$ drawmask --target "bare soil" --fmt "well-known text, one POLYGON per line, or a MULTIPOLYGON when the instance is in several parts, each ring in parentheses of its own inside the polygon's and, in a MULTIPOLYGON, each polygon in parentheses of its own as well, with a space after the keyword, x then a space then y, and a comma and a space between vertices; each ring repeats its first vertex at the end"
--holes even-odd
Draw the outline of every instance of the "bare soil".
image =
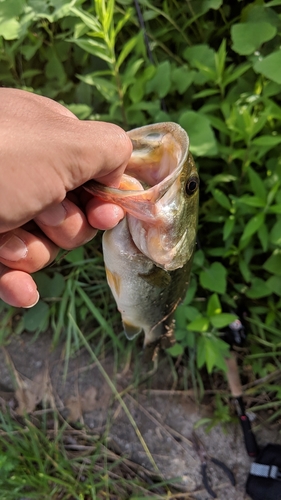
MULTIPOLYGON (((113 397, 110 389, 99 369, 92 361, 88 353, 84 350, 69 362, 66 375, 64 376, 63 346, 51 352, 51 336, 47 334, 42 335, 33 343, 31 335, 25 333, 19 337, 15 337, 5 349, 0 350, 0 397, 9 403, 19 414, 28 411, 36 415, 40 414, 40 404, 45 399, 49 405, 58 408, 64 418, 74 422, 79 422, 98 434, 108 431, 108 444, 115 452, 152 471, 153 467, 136 433, 123 410, 113 397)), ((137 390, 128 388, 132 380, 132 367, 127 367, 115 374, 113 356, 108 355, 102 362, 104 368, 112 380, 115 380, 119 392, 124 391, 124 400, 132 415, 163 478, 177 478, 179 490, 191 493, 190 499, 205 500, 211 498, 202 482, 200 459, 192 444, 192 434, 194 426, 200 419, 210 415, 210 404, 197 405, 190 393, 170 390, 171 384, 168 380, 171 372, 168 364, 163 358, 155 375, 150 378, 149 384, 143 383, 137 390)), ((231 485, 228 478, 213 464, 209 466, 209 474, 212 487, 220 500, 245 500, 249 499, 245 492, 245 484, 251 462, 244 449, 242 434, 238 423, 233 423, 224 428, 216 426, 207 434, 202 426, 196 429, 197 436, 201 439, 210 455, 218 458, 232 470, 236 480, 236 487, 231 485)), ((269 442, 281 443, 280 430, 277 426, 270 428, 260 424, 256 436, 261 447, 269 442)))

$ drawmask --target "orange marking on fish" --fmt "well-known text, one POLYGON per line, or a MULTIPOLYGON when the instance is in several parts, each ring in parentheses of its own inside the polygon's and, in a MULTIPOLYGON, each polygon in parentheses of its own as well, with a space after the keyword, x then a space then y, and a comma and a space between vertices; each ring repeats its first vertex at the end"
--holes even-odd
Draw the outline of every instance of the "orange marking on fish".
POLYGON ((105 267, 107 279, 109 285, 116 293, 119 297, 121 285, 121 277, 116 273, 112 272, 106 267, 105 267))

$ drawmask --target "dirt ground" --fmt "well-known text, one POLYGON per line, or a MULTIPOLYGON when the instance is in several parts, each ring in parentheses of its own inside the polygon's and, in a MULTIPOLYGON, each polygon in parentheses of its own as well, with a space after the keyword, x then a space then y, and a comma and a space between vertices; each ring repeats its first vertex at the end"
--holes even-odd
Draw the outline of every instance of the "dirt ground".
MULTIPOLYGON (((112 403, 112 392, 99 370, 86 351, 82 351, 75 359, 70 360, 66 377, 64 377, 64 363, 62 359, 62 347, 50 352, 51 338, 48 334, 41 335, 35 342, 31 342, 31 336, 26 333, 16 338, 4 349, 0 350, 0 396, 14 406, 16 397, 18 405, 17 412, 36 411, 36 405, 46 398, 51 406, 56 406, 67 419, 79 421, 98 434, 108 426, 110 446, 114 451, 151 470, 153 467, 136 433, 118 402, 112 403)), ((193 427, 198 420, 209 415, 209 406, 198 406, 184 393, 179 393, 166 390, 165 374, 169 368, 164 363, 152 379, 149 390, 144 383, 137 391, 125 391, 124 400, 131 413, 160 472, 164 478, 177 478, 182 491, 190 492, 193 500, 207 500, 211 497, 203 486, 200 459, 191 442, 193 427)), ((217 425, 207 435, 201 426, 196 431, 197 436, 202 440, 209 454, 219 459, 231 469, 236 479, 236 487, 231 485, 228 478, 214 465, 209 466, 212 488, 216 493, 219 500, 245 500, 249 499, 245 492, 245 483, 251 462, 244 449, 242 435, 239 424, 228 425, 226 430, 217 425)), ((280 435, 277 428, 262 427, 257 433, 257 439, 261 446, 271 442, 281 442, 280 435)), ((116 375, 117 387, 119 392, 127 388, 130 383, 131 373, 129 367, 116 375)), ((110 378, 114 379, 113 360, 109 355, 103 362, 103 366, 110 378)))

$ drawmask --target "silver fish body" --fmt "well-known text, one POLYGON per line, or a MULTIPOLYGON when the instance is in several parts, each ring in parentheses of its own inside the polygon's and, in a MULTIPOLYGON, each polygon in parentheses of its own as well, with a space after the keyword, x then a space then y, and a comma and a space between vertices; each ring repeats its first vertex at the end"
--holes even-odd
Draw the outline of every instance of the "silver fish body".
POLYGON ((130 339, 143 330, 145 337, 144 343, 146 346, 164 338, 171 339, 173 332, 173 313, 185 294, 188 286, 196 237, 198 210, 198 191, 199 181, 196 167, 188 150, 189 142, 187 134, 179 125, 172 123, 163 123, 139 128, 128 132, 133 144, 133 152, 119 188, 109 188, 92 181, 86 183, 85 189, 104 200, 116 203, 126 210, 126 217, 114 228, 103 234, 103 250, 107 279, 121 315, 125 333, 130 339))

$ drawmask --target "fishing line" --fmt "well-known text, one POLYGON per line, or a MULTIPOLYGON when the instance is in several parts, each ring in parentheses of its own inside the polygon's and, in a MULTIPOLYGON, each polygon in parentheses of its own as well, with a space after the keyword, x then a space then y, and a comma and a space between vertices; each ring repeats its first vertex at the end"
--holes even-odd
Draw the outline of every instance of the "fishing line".
MULTIPOLYGON (((150 46, 149 39, 145 25, 144 18, 138 0, 134 0, 134 2, 136 10, 139 23, 140 26, 143 32, 143 36, 146 49, 147 56, 149 60, 153 66, 157 66, 155 64, 150 46)), ((160 98, 161 107, 162 111, 167 112, 167 107, 164 98, 160 98)))
POLYGON ((148 58, 153 65, 154 65, 154 62, 152 52, 150 48, 149 39, 147 33, 143 16, 141 10, 138 0, 134 0, 136 11, 140 26, 143 32, 144 42, 145 42, 146 50, 148 58))

